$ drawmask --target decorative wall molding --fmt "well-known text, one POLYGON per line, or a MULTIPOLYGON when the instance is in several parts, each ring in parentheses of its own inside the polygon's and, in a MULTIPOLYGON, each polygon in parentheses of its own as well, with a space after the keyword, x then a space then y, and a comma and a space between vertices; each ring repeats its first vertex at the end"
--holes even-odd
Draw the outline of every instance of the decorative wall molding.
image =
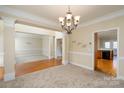
POLYGON ((69 54, 76 55, 83 55, 92 56, 92 53, 80 52, 70 51, 69 54))
POLYGON ((30 48, 26 49, 27 48, 23 49, 16 50, 16 57, 30 56, 37 56, 41 55, 49 57, 48 56, 50 55, 47 55, 48 51, 47 49, 37 48, 30 48), (33 54, 30 52, 35 52, 33 54))
POLYGON ((44 49, 40 48, 27 48, 23 49, 18 49, 15 51, 42 51, 44 49))
POLYGON ((4 25, 5 25, 9 27, 14 28, 16 19, 17 18, 3 16, 2 18, 4 23, 4 25))
MULTIPOLYGON (((41 25, 47 26, 45 25, 49 25, 49 27, 53 29, 58 28, 55 30, 59 30, 58 25, 58 24, 45 18, 41 17, 38 16, 33 14, 29 13, 16 9, 5 6, 0 6, 0 12, 1 12, 14 16, 26 19, 32 20, 36 22, 36 21, 41 23, 45 23, 41 25)), ((108 20, 112 19, 117 17, 124 16, 124 9, 121 9, 121 10, 113 12, 103 16, 99 17, 97 17, 97 18, 83 23, 78 26, 78 29, 81 29, 83 27, 97 23, 108 20)))
POLYGON ((0 6, 0 12, 2 12, 9 15, 15 16, 21 18, 27 19, 31 20, 35 22, 39 22, 40 25, 40 23, 44 26, 48 25, 51 27, 49 28, 57 27, 57 23, 56 23, 45 18, 43 18, 34 14, 29 13, 16 9, 5 6, 0 6))
POLYGON ((93 70, 95 69, 92 68, 84 65, 78 64, 75 62, 70 62, 70 64, 72 64, 86 69, 93 70))
MULTIPOLYGON (((32 53, 34 54, 19 54, 15 56, 18 57, 22 57, 35 56, 43 56, 41 55, 45 56, 46 55, 40 54, 37 53, 37 54, 32 53)), ((47 55, 47 57, 48 57, 48 56, 47 55)))
MULTIPOLYGON (((70 51, 69 54, 72 55, 78 55, 76 56, 81 55, 83 58, 83 54, 84 56, 88 56, 92 57, 92 53, 79 52, 70 51)), ((93 70, 93 68, 88 66, 79 64, 76 62, 69 61, 71 62, 68 63, 78 66, 91 70, 93 70)))

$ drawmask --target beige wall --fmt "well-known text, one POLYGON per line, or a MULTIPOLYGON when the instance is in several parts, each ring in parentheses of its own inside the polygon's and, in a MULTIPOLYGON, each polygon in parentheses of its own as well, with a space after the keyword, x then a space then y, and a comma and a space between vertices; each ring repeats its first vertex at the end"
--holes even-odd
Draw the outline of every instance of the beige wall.
POLYGON ((32 34, 26 34, 22 33, 24 34, 20 33, 21 34, 18 33, 15 38, 15 44, 16 56, 23 56, 38 55, 43 55, 48 57, 49 55, 48 51, 49 53, 49 36, 40 35, 32 34))
POLYGON ((70 62, 73 62, 74 64, 81 65, 85 67, 91 68, 92 69, 93 67, 92 60, 93 62, 92 58, 91 53, 92 55, 93 47, 93 43, 92 36, 93 32, 97 31, 102 30, 113 28, 114 28, 118 27, 120 32, 119 33, 119 53, 120 57, 119 64, 119 73, 118 73, 120 77, 124 77, 124 72, 123 74, 124 68, 124 51, 123 53, 124 49, 124 42, 123 44, 124 37, 123 39, 124 35, 124 17, 117 17, 119 18, 115 18, 107 21, 100 22, 92 25, 86 26, 88 27, 83 27, 79 30, 75 31, 73 31, 73 33, 70 37, 70 52, 73 52, 71 53, 70 54, 70 62), (92 45, 89 44, 89 42, 92 42, 92 45))
POLYGON ((41 55, 42 51, 42 42, 41 38, 35 38, 31 37, 33 38, 29 37, 16 37, 15 40, 15 44, 16 56, 19 56, 24 55, 22 56, 27 55, 39 55, 37 54, 41 55))
MULTIPOLYGON (((52 46, 51 50, 50 54, 51 52, 51 57, 55 57, 55 38, 60 38, 61 37, 62 38, 63 37, 63 33, 56 31, 46 29, 42 28, 40 28, 32 26, 20 24, 15 24, 15 30, 16 32, 20 32, 29 33, 42 35, 46 35, 50 37, 52 37, 50 41, 51 41, 51 48, 52 46)), ((49 38, 44 38, 43 43, 45 44, 42 44, 44 48, 43 47, 43 51, 44 49, 43 54, 48 56, 49 55, 48 51, 50 50, 48 50, 49 46, 48 43, 49 45, 49 38)))
POLYGON ((116 42, 118 40, 106 39, 100 39, 100 40, 99 44, 100 42, 99 49, 105 49, 105 42, 110 42, 110 48, 108 49, 113 49, 113 42, 116 42))
POLYGON ((4 49, 3 44, 3 21, 0 20, 0 66, 3 66, 3 56, 4 50, 3 47, 4 49))

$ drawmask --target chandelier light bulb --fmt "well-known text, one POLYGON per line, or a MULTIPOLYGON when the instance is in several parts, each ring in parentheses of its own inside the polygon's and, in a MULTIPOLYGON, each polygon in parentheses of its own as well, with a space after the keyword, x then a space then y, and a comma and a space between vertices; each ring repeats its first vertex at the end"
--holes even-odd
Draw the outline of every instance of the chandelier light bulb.
POLYGON ((72 19, 72 14, 67 14, 66 17, 67 21, 68 20, 72 19))
POLYGON ((64 18, 63 17, 59 17, 59 22, 63 22, 64 20, 64 18))
POLYGON ((80 17, 81 16, 76 16, 73 18, 77 21, 79 21, 80 17))

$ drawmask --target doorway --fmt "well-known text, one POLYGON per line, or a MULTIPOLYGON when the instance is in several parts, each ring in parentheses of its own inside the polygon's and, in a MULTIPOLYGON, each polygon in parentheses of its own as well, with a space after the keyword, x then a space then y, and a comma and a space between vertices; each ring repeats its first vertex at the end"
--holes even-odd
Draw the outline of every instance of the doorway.
POLYGON ((58 60, 62 61, 62 39, 57 39, 56 42, 56 56, 57 60, 58 60))
POLYGON ((4 36, 3 25, 3 21, 1 19, 0 21, 0 80, 3 80, 4 76, 4 38, 3 40, 4 36))
POLYGON ((59 62, 53 58, 52 57, 54 53, 54 47, 53 45, 54 41, 53 36, 46 35, 42 34, 43 35, 39 34, 35 34, 22 32, 16 32, 15 35, 15 48, 16 62, 15 66, 16 76, 20 76, 25 74, 33 72, 47 68, 59 65, 61 65, 61 62, 59 62), (51 57, 50 59, 48 58, 51 57))
POLYGON ((118 60, 119 53, 118 52, 119 47, 118 44, 118 30, 116 29, 111 29, 109 30, 97 32, 94 33, 94 63, 95 61, 94 65, 94 69, 97 71, 99 71, 114 77, 117 76, 117 72, 118 60))

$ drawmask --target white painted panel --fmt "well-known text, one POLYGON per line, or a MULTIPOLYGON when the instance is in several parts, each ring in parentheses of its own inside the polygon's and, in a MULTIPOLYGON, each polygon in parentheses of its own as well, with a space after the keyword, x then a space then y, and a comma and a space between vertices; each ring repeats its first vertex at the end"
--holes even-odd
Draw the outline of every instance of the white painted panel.
POLYGON ((70 59, 71 57, 70 62, 72 64, 74 64, 85 68, 92 69, 93 69, 92 62, 92 57, 91 53, 75 52, 71 51, 73 52, 68 53, 70 54, 70 59))

